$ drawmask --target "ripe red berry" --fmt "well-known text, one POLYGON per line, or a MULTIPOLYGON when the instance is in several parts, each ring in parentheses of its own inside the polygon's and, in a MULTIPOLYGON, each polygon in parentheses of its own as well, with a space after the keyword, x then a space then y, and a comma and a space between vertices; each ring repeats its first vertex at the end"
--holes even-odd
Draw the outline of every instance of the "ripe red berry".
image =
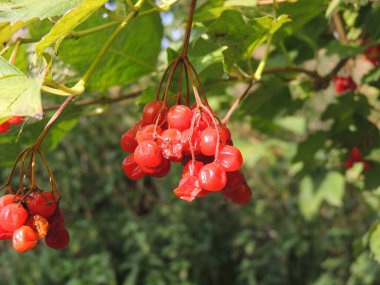
POLYGON ((67 230, 64 226, 60 226, 60 227, 51 228, 45 238, 46 245, 50 247, 51 248, 58 250, 66 248, 68 245, 70 240, 70 236, 68 231, 67 230))
POLYGON ((8 231, 4 230, 0 225, 0 240, 7 240, 12 238, 13 236, 13 231, 8 231))
POLYGON ((199 154, 201 149, 201 132, 198 128, 194 128, 192 131, 191 128, 183 131, 181 135, 182 147, 182 151, 186 154, 191 155, 193 150, 194 155, 195 154, 199 154), (191 144, 190 146, 190 142, 191 140, 191 144), (192 146, 192 150, 191 149, 192 146))
POLYGON ((152 124, 150 125, 148 125, 140 129, 136 134, 136 139, 138 143, 139 144, 144 141, 149 140, 155 141, 157 137, 157 136, 161 135, 162 131, 163 130, 159 127, 152 124))
POLYGON ((171 164, 169 160, 165 159, 163 159, 161 163, 157 168, 156 172, 152 174, 154 177, 161 178, 165 176, 169 173, 171 166, 171 164))
POLYGON ((0 226, 6 231, 12 232, 24 225, 28 218, 28 214, 25 208, 20 204, 13 203, 4 207, 0 212, 0 226))
POLYGON ((138 145, 134 153, 134 161, 139 165, 143 167, 154 168, 158 166, 159 166, 162 161, 161 149, 159 147, 154 141, 144 141, 138 145))
POLYGON ((167 116, 167 121, 170 128, 172 128, 176 129, 180 131, 183 131, 189 128, 190 128, 193 114, 191 110, 186 106, 182 105, 175 105, 169 109, 167 116))
POLYGON ((24 252, 33 249, 37 244, 37 235, 33 229, 31 227, 27 226, 21 226, 21 227, 17 229, 14 231, 12 243, 15 250, 19 252, 24 252))
POLYGON ((335 85, 335 91, 339 94, 341 94, 347 91, 351 91, 356 89, 357 87, 356 83, 353 80, 351 76, 343 77, 345 76, 335 76, 333 79, 333 81, 335 85))
POLYGON ((251 198, 251 191, 249 187, 244 183, 242 184, 234 190, 232 191, 223 192, 223 194, 225 198, 230 200, 234 203, 239 204, 246 204, 250 202, 251 198))
POLYGON ((7 121, 11 124, 19 124, 23 122, 24 118, 24 116, 14 116, 7 121))
MULTIPOLYGON (((197 108, 193 108, 192 113, 193 111, 193 119, 195 119, 195 126, 201 131, 202 131, 208 127, 213 125, 213 121, 209 113, 202 109, 197 108)), ((210 107, 207 107, 209 110, 212 115, 213 113, 213 112, 210 107)))
POLYGON ((199 172, 199 175, 198 175, 202 189, 209 191, 220 191, 226 186, 227 178, 225 171, 223 169, 220 164, 216 163, 210 163, 205 165, 204 165, 199 172))
POLYGON ((239 170, 242 166, 243 160, 241 152, 236 147, 227 145, 222 148, 221 149, 219 153, 218 161, 226 172, 230 172, 239 170))
POLYGON ((227 182, 225 188, 222 190, 225 192, 232 191, 234 190, 242 184, 243 184, 245 180, 243 175, 241 171, 235 171, 233 172, 228 172, 226 173, 227 177, 227 182))
POLYGON ((160 140, 160 145, 162 152, 163 157, 170 160, 175 162, 179 162, 182 158, 182 150, 181 133, 179 130, 175 129, 166 129, 162 134, 160 140))
POLYGON ((9 121, 4 121, 6 122, 0 123, 0 134, 6 133, 10 128, 10 124, 9 121))
POLYGON ((28 208, 31 214, 34 215, 40 215, 46 218, 47 218, 54 214, 56 210, 57 206, 57 199, 53 193, 51 192, 44 192, 36 191, 32 193, 31 192, 30 197, 27 198, 28 208))
POLYGON ((133 180, 138 180, 144 177, 145 175, 145 173, 141 168, 134 160, 133 155, 129 155, 124 159, 122 163, 122 167, 127 177, 133 180))
POLYGON ((122 135, 121 140, 121 146, 124 151, 132 153, 136 148, 138 144, 135 137, 136 135, 137 130, 135 127, 127 131, 122 135))
POLYGON ((160 117, 159 121, 162 122, 165 118, 166 114, 165 109, 166 111, 166 103, 158 101, 154 101, 147 104, 146 104, 143 110, 143 121, 147 123, 148 124, 153 124, 157 121, 158 115, 160 115, 160 117))
POLYGON ((353 147, 351 151, 350 156, 351 160, 355 161, 353 162, 358 162, 363 160, 364 159, 359 148, 357 147, 353 147))
MULTIPOLYGON (((218 138, 218 134, 215 128, 211 127, 209 127, 202 131, 201 136, 201 152, 202 154, 207 156, 211 156, 215 155, 218 138)), ((220 131, 220 127, 218 127, 220 139, 220 144, 225 145, 227 141, 227 139, 226 132, 222 132, 220 131)))
POLYGON ((49 229, 54 228, 61 226, 64 226, 65 222, 64 221, 64 215, 62 210, 60 209, 57 211, 51 216, 47 219, 49 224, 49 226, 48 224, 49 229))
POLYGON ((4 207, 8 205, 13 203, 15 200, 16 196, 12 194, 7 194, 3 195, 0 199, 0 210, 4 207))

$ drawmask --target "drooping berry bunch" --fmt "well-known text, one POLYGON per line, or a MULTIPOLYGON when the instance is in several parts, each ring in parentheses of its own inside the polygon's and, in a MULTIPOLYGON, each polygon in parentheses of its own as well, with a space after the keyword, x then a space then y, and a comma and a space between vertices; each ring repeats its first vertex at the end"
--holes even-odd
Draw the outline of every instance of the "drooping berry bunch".
POLYGON ((363 157, 359 148, 357 147, 353 147, 348 158, 345 162, 345 168, 348 169, 352 168, 353 167, 355 163, 363 163, 363 171, 366 171, 372 167, 372 164, 363 157))
POLYGON ((155 101, 148 103, 144 108, 141 120, 137 122, 133 128, 125 132, 121 138, 121 145, 124 151, 131 153, 124 160, 122 164, 125 173, 130 179, 137 180, 142 178, 146 175, 151 175, 159 178, 168 175, 172 163, 181 163, 185 166, 178 186, 174 191, 176 196, 190 202, 196 198, 203 197, 212 192, 222 192, 225 198, 240 204, 249 203, 251 192, 245 181, 244 176, 240 171, 243 161, 241 153, 233 144, 229 128, 219 120, 208 104, 201 85, 198 75, 190 61, 184 56, 180 56, 171 63, 165 72, 160 83, 155 101), (178 66, 179 73, 178 91, 173 97, 176 101, 171 105, 171 100, 168 96, 170 83, 178 66), (182 80, 182 70, 185 70, 186 78, 186 99, 182 94, 181 84, 182 80), (160 96, 162 86, 166 75, 170 71, 164 93, 160 96), (189 81, 193 90, 195 104, 191 105, 189 81), (202 100, 198 92, 198 88, 201 92, 202 100))
POLYGON ((0 134, 4 134, 4 133, 8 132, 11 127, 11 125, 16 125, 22 123, 24 119, 24 116, 14 116, 4 122, 0 123, 0 134))
POLYGON ((19 252, 24 252, 33 249, 37 244, 39 239, 45 239, 46 245, 54 249, 63 249, 68 245, 70 237, 64 223, 64 218, 63 213, 58 207, 58 200, 52 192, 44 192, 38 189, 25 196, 10 194, 3 195, 0 199, 0 240, 5 240, 12 239, 13 248, 19 252))
POLYGON ((335 76, 333 79, 333 80, 335 87, 335 91, 339 94, 341 94, 349 91, 353 91, 357 89, 357 84, 354 82, 352 77, 350 76, 335 76))

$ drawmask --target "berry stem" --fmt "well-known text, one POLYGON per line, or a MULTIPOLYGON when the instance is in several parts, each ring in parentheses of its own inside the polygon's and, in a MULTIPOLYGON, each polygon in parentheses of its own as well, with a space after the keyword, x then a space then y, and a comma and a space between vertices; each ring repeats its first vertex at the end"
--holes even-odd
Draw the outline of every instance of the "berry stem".
POLYGON ((196 0, 192 0, 191 3, 190 7, 189 14, 187 21, 186 29, 184 39, 181 55, 182 58, 186 57, 187 53, 188 47, 191 31, 194 13, 196 4, 196 0))

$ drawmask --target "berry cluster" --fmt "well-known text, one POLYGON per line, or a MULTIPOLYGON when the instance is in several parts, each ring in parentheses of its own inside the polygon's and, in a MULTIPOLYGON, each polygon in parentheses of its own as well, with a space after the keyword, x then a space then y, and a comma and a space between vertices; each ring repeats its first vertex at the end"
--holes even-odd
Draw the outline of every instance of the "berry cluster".
POLYGON ((10 128, 12 124, 20 124, 24 120, 24 116, 14 116, 12 117, 6 121, 2 123, 0 123, 0 134, 7 133, 10 128))
POLYGON ((70 238, 69 234, 65 226, 63 212, 58 207, 58 200, 52 192, 43 192, 39 190, 35 190, 25 197, 20 195, 8 194, 3 195, 0 199, 0 240, 5 240, 12 239, 13 248, 19 252, 24 252, 32 249, 36 246, 39 239, 45 238, 46 245, 54 249, 62 249, 68 246, 70 238))
POLYGON ((335 76, 333 79, 333 80, 335 87, 335 91, 339 94, 345 93, 345 92, 349 91, 353 91, 357 89, 357 85, 353 80, 351 76, 335 76))
POLYGON ((212 192, 222 191, 225 197, 236 203, 243 204, 250 201, 250 190, 245 181, 243 174, 239 171, 242 165, 243 159, 240 150, 233 146, 229 129, 226 125, 221 124, 209 106, 196 105, 191 108, 185 105, 175 105, 169 108, 166 102, 154 101, 147 104, 143 111, 142 120, 138 121, 133 128, 124 133, 121 139, 121 146, 127 152, 133 153, 125 158, 122 165, 125 173, 130 179, 137 180, 147 175, 158 177, 166 176, 169 172, 171 163, 180 162, 185 166, 178 186, 174 191, 176 196, 190 202, 196 198, 203 197, 212 192))
POLYGON ((353 167, 355 163, 363 163, 363 171, 366 171, 372 167, 371 163, 365 159, 362 155, 360 149, 357 147, 355 147, 351 150, 349 158, 345 161, 345 168, 348 169, 352 168, 353 167))
POLYGON ((380 44, 376 44, 378 45, 372 46, 370 47, 365 50, 364 53, 368 61, 370 61, 374 66, 378 66, 380 62, 380 44))

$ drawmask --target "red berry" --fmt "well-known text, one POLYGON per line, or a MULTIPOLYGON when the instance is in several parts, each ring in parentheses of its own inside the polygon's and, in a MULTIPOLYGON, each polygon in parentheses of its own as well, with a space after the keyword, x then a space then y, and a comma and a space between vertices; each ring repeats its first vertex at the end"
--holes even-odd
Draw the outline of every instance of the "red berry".
POLYGON ((350 159, 349 159, 345 161, 345 168, 346 170, 352 168, 354 164, 354 163, 355 162, 350 159))
POLYGON ((225 188, 222 190, 225 192, 232 191, 236 189, 238 187, 245 182, 244 176, 241 171, 236 171, 232 172, 228 172, 226 173, 227 177, 227 182, 225 188))
POLYGON ((127 177, 133 180, 138 180, 144 177, 145 175, 145 173, 138 164, 134 161, 134 157, 133 155, 129 155, 124 159, 122 163, 122 167, 127 177))
POLYGON ((175 162, 179 162, 182 158, 182 150, 181 133, 179 130, 175 129, 166 129, 162 134, 160 140, 160 145, 162 150, 162 154, 164 158, 168 159, 175 162))
POLYGON ((221 149, 219 153, 218 161, 226 172, 230 172, 239 170, 242 166, 243 160, 241 152, 236 147, 227 145, 222 148, 221 149))
POLYGON ((0 226, 6 231, 12 232, 24 225, 28 218, 28 214, 25 208, 20 204, 13 203, 4 207, 0 212, 0 226))
POLYGON ((178 129, 179 131, 183 131, 189 128, 190 128, 193 114, 191 110, 186 106, 182 105, 175 105, 169 109, 167 116, 167 121, 170 128, 178 129))
POLYGON ((239 204, 246 204, 250 202, 251 198, 251 191, 249 187, 244 183, 232 191, 224 192, 223 193, 223 194, 225 198, 230 200, 234 203, 239 204))
POLYGON ((9 121, 4 121, 6 122, 0 123, 0 134, 6 133, 10 128, 10 124, 9 121))
POLYGON ((0 240, 7 240, 12 238, 13 236, 13 231, 8 231, 4 230, 0 225, 0 240))
POLYGON ((51 192, 42 192, 36 191, 32 193, 31 192, 30 197, 27 198, 28 208, 31 214, 34 215, 40 215, 46 218, 49 217, 55 213, 57 206, 57 199, 53 193, 51 192))
POLYGON ((162 160, 161 150, 156 143, 157 142, 151 141, 143 141, 142 143, 138 145, 134 153, 134 161, 139 165, 144 167, 153 168, 159 166, 162 160))
POLYGON ((223 169, 220 164, 216 163, 209 163, 202 167, 198 175, 202 189, 209 191, 220 191, 226 186, 227 178, 225 171, 223 169))
POLYGON ((356 83, 353 80, 351 76, 343 77, 345 76, 335 76, 333 79, 334 85, 335 83, 335 91, 339 94, 343 93, 347 91, 355 90, 357 87, 356 83))
POLYGON ((158 115, 160 115, 159 124, 165 119, 166 114, 165 110, 167 106, 166 107, 166 103, 158 101, 154 101, 145 105, 144 109, 143 110, 143 121, 147 123, 148 124, 153 124, 157 121, 158 115))
POLYGON ((65 222, 64 221, 64 215, 62 210, 60 209, 53 214, 53 215, 48 218, 49 228, 49 229, 54 228, 61 226, 64 226, 65 222))
POLYGON ((155 173, 152 174, 154 177, 161 178, 167 175, 170 171, 171 165, 169 160, 165 159, 163 159, 162 162, 157 169, 155 173))
POLYGON ((175 195, 181 199, 185 200, 189 202, 193 201, 196 197, 202 190, 200 186, 199 180, 197 177, 193 176, 186 176, 179 181, 179 185, 174 191, 175 195))
MULTIPOLYGON (((202 131, 208 127, 213 125, 213 121, 209 113, 205 111, 202 109, 195 108, 191 111, 193 112, 193 117, 195 117, 195 126, 201 131, 202 131)), ((209 110, 212 115, 213 113, 213 112, 210 107, 207 107, 209 110)))
POLYGON ((135 137, 136 135, 137 130, 136 128, 132 128, 124 133, 121 138, 121 145, 124 151, 132 153, 136 148, 138 144, 135 137))
POLYGON ((51 248, 58 250, 66 248, 68 245, 70 240, 70 236, 68 231, 67 230, 64 226, 59 226, 61 227, 51 228, 48 232, 48 233, 45 238, 46 245, 50 247, 51 248))
POLYGON ((32 228, 28 226, 21 226, 21 227, 15 230, 13 236, 12 243, 15 250, 19 252, 24 252, 33 249, 37 244, 37 240, 38 236, 32 228))
POLYGON ((358 162, 363 160, 363 157, 359 148, 357 147, 353 147, 351 151, 350 156, 351 160, 355 161, 353 162, 358 162))
POLYGON ((12 194, 7 194, 3 195, 0 199, 0 210, 4 207, 8 205, 13 203, 15 200, 16 196, 12 194))
POLYGON ((137 143, 139 144, 144 141, 149 140, 155 141, 157 136, 162 134, 162 129, 159 127, 151 124, 144 127, 138 131, 137 130, 136 137, 137 143))
POLYGON ((24 116, 14 116, 7 121, 11 124, 19 124, 23 122, 24 118, 24 116))
MULTIPOLYGON (((202 154, 207 156, 211 156, 215 155, 218 138, 218 134, 215 128, 211 127, 209 127, 202 131, 201 136, 201 152, 202 154)), ((226 136, 226 132, 222 132, 220 128, 221 127, 218 127, 220 139, 220 144, 225 145, 227 141, 228 137, 226 136)))
POLYGON ((201 131, 197 129, 199 128, 194 128, 192 134, 191 132, 191 128, 183 131, 181 135, 182 147, 183 152, 186 154, 190 155, 192 154, 190 144, 191 140, 191 144, 194 154, 196 154, 200 153, 200 149, 201 141, 200 137, 201 135, 201 131))

